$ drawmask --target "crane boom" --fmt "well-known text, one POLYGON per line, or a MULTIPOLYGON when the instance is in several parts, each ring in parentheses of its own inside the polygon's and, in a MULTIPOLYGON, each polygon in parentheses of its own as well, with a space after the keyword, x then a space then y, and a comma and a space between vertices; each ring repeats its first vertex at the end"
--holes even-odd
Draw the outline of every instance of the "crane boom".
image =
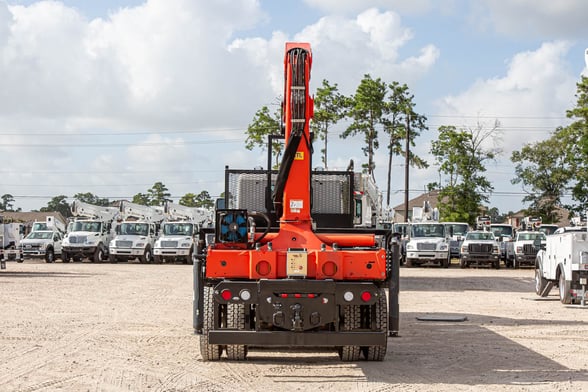
POLYGON ((77 200, 73 200, 71 208, 71 211, 74 216, 80 217, 84 217, 94 219, 98 219, 108 221, 115 219, 120 213, 118 208, 114 207, 100 206, 94 205, 77 200))
POLYGON ((153 222, 160 222, 164 220, 165 216, 162 210, 158 209, 153 206, 147 206, 134 203, 126 201, 122 201, 120 207, 121 216, 125 220, 131 218, 153 222))

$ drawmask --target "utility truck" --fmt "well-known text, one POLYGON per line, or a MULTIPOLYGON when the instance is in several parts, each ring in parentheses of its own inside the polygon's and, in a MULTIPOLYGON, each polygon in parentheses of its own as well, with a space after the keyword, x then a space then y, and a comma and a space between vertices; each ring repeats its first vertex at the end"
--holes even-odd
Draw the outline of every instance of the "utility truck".
POLYGON ((509 246, 508 244, 513 241, 514 237, 515 231, 513 226, 509 224, 490 224, 490 230, 494 235, 500 247, 501 258, 507 265, 507 250, 509 246))
POLYGON ((500 249, 493 233, 485 230, 475 230, 467 233, 461 246, 460 259, 460 268, 466 268, 473 264, 490 264, 496 269, 500 269, 500 249))
POLYGON ((185 264, 193 264, 192 258, 196 249, 196 243, 199 231, 201 227, 211 224, 213 219, 213 212, 207 208, 183 206, 183 205, 166 202, 164 209, 166 220, 162 223, 160 236, 154 246, 154 259, 155 263, 169 262, 181 262, 185 264))
POLYGON ((438 221, 439 215, 437 208, 432 209, 427 201, 423 207, 413 207, 413 221, 410 226, 410 237, 406 245, 406 267, 418 266, 427 263, 434 263, 438 264, 444 268, 448 268, 451 262, 451 256, 449 247, 450 241, 450 227, 438 221))
POLYGON ((461 245, 463 242, 466 235, 470 230, 469 224, 462 222, 443 222, 446 228, 447 233, 449 237, 450 258, 460 258, 460 253, 461 245))
POLYGON ((66 228, 65 224, 53 216, 47 216, 45 222, 34 222, 32 226, 32 231, 22 240, 23 252, 25 257, 34 258, 42 258, 48 263, 53 263, 57 257, 62 257, 62 243, 66 228))
POLYGON ((140 263, 151 263, 153 260, 153 248, 158 235, 160 223, 164 220, 164 215, 163 211, 152 206, 147 206, 134 203, 123 200, 120 205, 120 217, 122 221, 115 229, 116 235, 113 240, 109 242, 109 251, 108 258, 111 263, 116 263, 120 261, 127 261, 139 259, 140 263))
POLYGON ((397 280, 392 279, 392 265, 397 265, 398 250, 392 254, 387 251, 391 238, 391 230, 355 227, 354 182, 355 176, 352 171, 312 171, 312 150, 309 124, 313 113, 313 101, 309 93, 311 58, 310 45, 305 43, 287 43, 284 62, 285 72, 283 115, 284 152, 278 173, 268 170, 225 170, 225 209, 216 209, 213 243, 206 246, 206 230, 200 230, 197 255, 194 259, 194 329, 200 335, 200 354, 205 361, 219 360, 224 352, 230 360, 244 360, 249 346, 288 347, 330 347, 337 350, 341 359, 347 361, 384 359, 391 325, 398 326, 389 317, 386 287, 395 306, 391 313, 397 321, 397 280))
POLYGON ((537 295, 546 297, 554 286, 558 286, 560 300, 563 304, 578 303, 584 306, 588 295, 587 287, 588 283, 588 233, 585 228, 573 227, 575 228, 561 228, 554 234, 547 236, 545 247, 538 252, 535 262, 535 290, 537 295))
POLYGON ((545 245, 546 241, 546 235, 539 231, 519 231, 516 232, 514 241, 507 243, 507 257, 506 266, 515 268, 516 269, 524 265, 533 266, 538 252, 541 246, 545 245))
POLYGON ((63 262, 69 262, 72 257, 74 261, 80 261, 84 258, 88 258, 93 262, 100 262, 108 259, 108 246, 115 233, 115 230, 120 214, 119 208, 115 207, 101 206, 94 205, 77 200, 72 203, 71 209, 74 219, 68 225, 68 229, 62 243, 62 258, 63 262))
POLYGON ((542 217, 526 216, 528 217, 524 217, 522 221, 521 226, 522 231, 535 231, 539 230, 539 229, 542 224, 542 217))
POLYGON ((0 267, 4 270, 6 261, 12 261, 23 262, 24 258, 21 240, 23 239, 26 227, 23 223, 17 222, 10 218, 0 215, 0 267))
POLYGON ((488 216, 484 215, 482 216, 478 216, 476 219, 476 230, 486 231, 490 229, 491 223, 491 218, 488 216))

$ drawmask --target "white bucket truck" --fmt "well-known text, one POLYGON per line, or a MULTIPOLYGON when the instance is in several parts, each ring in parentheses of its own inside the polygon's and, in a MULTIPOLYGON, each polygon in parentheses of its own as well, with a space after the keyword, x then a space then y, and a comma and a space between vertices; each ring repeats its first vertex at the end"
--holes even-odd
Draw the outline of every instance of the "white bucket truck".
POLYGON ((406 265, 409 267, 431 262, 436 263, 445 268, 449 267, 451 260, 451 256, 449 246, 450 237, 448 232, 449 230, 446 225, 438 221, 439 215, 437 208, 431 209, 427 201, 424 207, 413 207, 413 223, 411 224, 410 237, 406 245, 406 265))
POLYGON ((153 206, 148 206, 122 201, 120 207, 120 211, 123 222, 116 229, 116 237, 109 243, 109 262, 114 263, 121 261, 127 261, 139 259, 140 263, 151 263, 153 260, 153 252, 154 244, 157 238, 160 223, 164 220, 164 211, 153 206))
POLYGON ((0 269, 6 269, 5 263, 8 260, 16 261, 21 263, 24 261, 24 257, 21 244, 25 231, 25 225, 19 222, 15 222, 10 218, 6 218, 0 214, 0 269))
POLYGON ((72 257, 74 261, 80 261, 84 258, 88 258, 93 262, 100 262, 106 260, 108 255, 108 245, 113 237, 115 228, 120 215, 119 208, 115 207, 99 206, 75 200, 72 204, 71 210, 75 219, 68 224, 68 229, 62 243, 62 258, 63 262, 68 262, 72 257))
POLYGON ((181 261, 186 264, 193 264, 192 257, 196 249, 197 237, 201 226, 212 223, 212 212, 206 208, 196 207, 191 207, 170 203, 165 204, 166 221, 161 226, 160 238, 155 242, 154 253, 154 259, 155 263, 160 263, 166 261, 181 261))
POLYGON ((61 220, 57 219, 53 216, 47 216, 45 222, 34 222, 32 226, 32 231, 22 241, 23 252, 25 257, 45 259, 46 263, 53 263, 57 257, 62 257, 62 241, 66 230, 66 226, 61 220))
POLYGON ((535 265, 535 288, 537 295, 544 297, 548 295, 553 286, 558 286, 560 300, 563 304, 578 303, 584 306, 588 293, 587 289, 588 283, 588 233, 585 228, 561 228, 554 234, 547 236, 545 248, 538 252, 535 265))

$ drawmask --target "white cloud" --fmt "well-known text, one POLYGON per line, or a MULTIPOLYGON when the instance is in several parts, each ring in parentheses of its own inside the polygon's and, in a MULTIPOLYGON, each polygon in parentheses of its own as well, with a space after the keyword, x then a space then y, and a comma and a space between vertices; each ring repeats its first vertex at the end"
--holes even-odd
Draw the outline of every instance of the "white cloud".
MULTIPOLYGON (((494 118, 499 120, 504 131, 504 149, 507 156, 514 150, 519 148, 525 143, 530 143, 544 138, 562 122, 565 111, 572 106, 576 80, 572 77, 570 72, 564 72, 569 68, 564 59, 570 47, 570 43, 563 41, 545 43, 537 50, 518 53, 509 61, 505 76, 483 80, 478 80, 465 91, 455 96, 447 96, 438 102, 439 112, 444 115, 454 116, 454 121, 460 121, 460 117, 466 114, 479 113, 483 122, 493 122, 494 118)), ((461 118, 464 125, 474 126, 479 119, 473 118, 461 118)), ((458 126, 463 124, 453 124, 458 126)))
MULTIPOLYGON (((399 52, 412 38, 412 31, 403 25, 398 14, 390 11, 382 12, 375 9, 369 9, 359 14, 354 18, 339 16, 325 16, 307 27, 290 39, 294 41, 311 42, 313 51, 313 85, 317 87, 323 78, 339 85, 340 91, 346 94, 352 94, 363 76, 368 73, 389 82, 394 80, 407 83, 418 79, 434 65, 439 56, 439 50, 433 45, 427 45, 415 56, 401 58, 399 52)), ((232 53, 240 50, 248 54, 250 60, 265 68, 276 95, 280 95, 282 90, 282 59, 285 41, 291 38, 281 32, 275 32, 269 40, 257 38, 235 40, 230 47, 232 53)))
POLYGON ((310 6, 329 13, 351 14, 359 12, 369 8, 375 7, 383 9, 392 10, 403 13, 424 13, 436 8, 443 9, 452 8, 456 0, 364 0, 360 1, 354 0, 303 0, 310 6))
POLYGON ((549 37, 553 38, 572 37, 583 39, 588 33, 588 25, 585 20, 588 13, 588 3, 584 0, 568 0, 564 1, 542 0, 484 0, 483 3, 476 3, 475 12, 475 23, 486 25, 490 24, 499 33, 519 38, 528 36, 544 38, 549 37))

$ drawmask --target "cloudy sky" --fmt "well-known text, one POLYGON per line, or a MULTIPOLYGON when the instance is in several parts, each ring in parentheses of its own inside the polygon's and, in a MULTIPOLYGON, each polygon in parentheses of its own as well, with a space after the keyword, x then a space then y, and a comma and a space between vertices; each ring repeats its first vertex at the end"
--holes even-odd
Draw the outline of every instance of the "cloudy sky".
MULTIPOLYGON (((415 97, 416 111, 428 117, 428 129, 418 140, 417 153, 433 163, 428 151, 440 125, 491 127, 498 119, 502 134, 494 143, 504 151, 500 159, 488 165, 488 175, 495 188, 490 204, 505 212, 522 208, 522 187, 509 183, 515 173, 508 157, 525 143, 545 139, 555 127, 566 124, 565 110, 575 106, 575 85, 586 70, 584 52, 588 45, 588 2, 581 0, 362 0, 148 0, 54 1, 0 0, 0 141, 1 171, 0 194, 11 194, 24 211, 41 208, 54 196, 88 192, 111 199, 128 198, 139 192, 145 193, 155 182, 162 181, 174 197, 206 190, 213 196, 222 193, 224 167, 249 168, 266 164, 262 150, 249 151, 243 148, 244 132, 257 110, 265 104, 273 108, 282 90, 284 44, 288 41, 310 42, 313 50, 312 90, 324 79, 339 85, 341 93, 352 95, 364 74, 390 82, 406 83, 415 97)), ((366 161, 361 150, 362 138, 341 140, 335 128, 329 141, 329 169, 344 169, 352 158, 358 166, 366 161)), ((415 197, 440 176, 434 164, 428 170, 411 170, 410 195, 415 197)), ((393 206, 402 203, 404 183, 402 158, 395 158, 391 197, 393 206)), ((376 156, 376 176, 381 189, 385 189, 386 151, 382 146, 376 156)))

